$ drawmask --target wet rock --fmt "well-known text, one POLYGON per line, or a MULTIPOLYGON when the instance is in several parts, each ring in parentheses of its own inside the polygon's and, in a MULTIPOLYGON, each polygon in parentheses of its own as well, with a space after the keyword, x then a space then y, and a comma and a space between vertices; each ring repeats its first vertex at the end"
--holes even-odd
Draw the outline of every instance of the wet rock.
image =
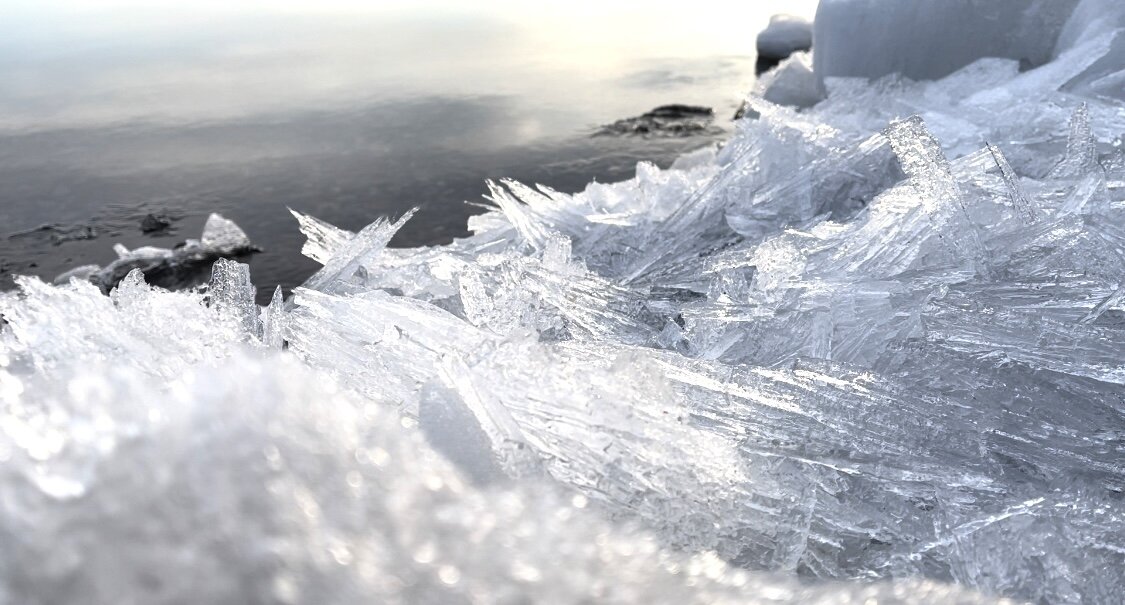
POLYGON ((86 240, 96 239, 99 234, 96 228, 90 225, 63 225, 51 223, 42 225, 26 230, 12 233, 8 235, 9 239, 29 238, 48 241, 53 245, 57 246, 69 241, 86 240))
POLYGON ((713 125, 714 111, 708 107, 679 104, 672 104, 658 107, 639 116, 620 120, 604 126, 596 132, 594 136, 625 136, 666 137, 685 137, 701 135, 717 134, 722 131, 713 125))
POLYGON ((140 227, 142 232, 147 234, 165 232, 171 225, 171 219, 166 216, 149 213, 141 220, 140 227))

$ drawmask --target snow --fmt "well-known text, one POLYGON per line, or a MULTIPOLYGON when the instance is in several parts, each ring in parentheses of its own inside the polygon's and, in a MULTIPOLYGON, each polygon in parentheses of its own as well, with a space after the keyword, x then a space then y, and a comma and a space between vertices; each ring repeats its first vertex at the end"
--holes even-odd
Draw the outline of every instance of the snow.
POLYGON ((108 297, 80 278, 57 286, 19 277, 20 292, 0 295, 0 567, 0 603, 136 602, 401 603, 867 603, 1117 602, 1125 587, 1125 216, 1125 94, 1106 85, 1125 75, 1113 22, 1125 8, 1101 4, 1096 24, 1038 67, 1022 70, 1016 58, 981 57, 936 80, 826 78, 826 99, 800 111, 754 96, 729 142, 683 157, 667 171, 642 162, 634 179, 569 194, 504 180, 491 186, 493 210, 470 221, 474 235, 437 248, 391 249, 385 246, 410 216, 380 219, 355 234, 294 212, 320 270, 290 296, 256 308, 246 266, 216 262, 208 288, 175 293, 150 286, 133 270, 108 297))

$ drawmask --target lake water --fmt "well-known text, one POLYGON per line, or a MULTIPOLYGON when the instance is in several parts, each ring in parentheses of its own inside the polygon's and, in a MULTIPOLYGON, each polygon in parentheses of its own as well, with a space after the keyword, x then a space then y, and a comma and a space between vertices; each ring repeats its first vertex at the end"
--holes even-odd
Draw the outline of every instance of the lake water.
POLYGON ((667 165, 677 154, 715 142, 721 134, 683 138, 592 137, 598 126, 672 102, 712 106, 722 130, 753 81, 754 37, 775 11, 811 15, 815 2, 757 1, 733 10, 718 2, 523 2, 492 0, 472 4, 435 0, 384 2, 325 0, 307 8, 303 2, 177 2, 113 0, 6 1, 0 21, 0 269, 5 274, 34 274, 49 278, 77 264, 111 262, 113 244, 168 246, 199 234, 207 214, 216 211, 238 222, 264 251, 250 258, 254 281, 264 290, 297 285, 317 267, 298 253, 303 241, 287 206, 355 231, 380 215, 397 215, 416 205, 421 210, 393 243, 403 246, 442 243, 462 234, 488 179, 508 177, 574 192, 593 179, 608 181, 630 178, 639 159, 667 165), (145 235, 139 221, 150 212, 174 219, 170 232, 145 235))

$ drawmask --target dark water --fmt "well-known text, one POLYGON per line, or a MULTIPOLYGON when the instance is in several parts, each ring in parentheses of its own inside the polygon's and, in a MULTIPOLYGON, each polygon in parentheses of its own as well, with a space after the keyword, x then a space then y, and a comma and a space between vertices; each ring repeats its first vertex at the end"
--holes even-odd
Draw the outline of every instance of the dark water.
MULTIPOLYGON (((299 255, 302 239, 286 206, 355 231, 379 216, 421 208, 392 244, 403 246, 442 243, 464 234, 465 221, 485 190, 484 179, 508 177, 574 192, 591 180, 610 181, 631 177, 639 159, 667 165, 677 154, 715 142, 716 135, 682 138, 590 137, 600 125, 668 103, 696 103, 716 108, 716 124, 723 129, 753 77, 753 35, 746 35, 745 55, 690 37, 652 45, 660 32, 635 32, 638 20, 544 23, 533 13, 445 7, 286 11, 250 7, 245 10, 181 10, 120 7, 78 10, 59 5, 17 4, 0 23, 0 263, 6 287, 11 273, 52 277, 74 265, 113 261, 112 244, 169 246, 199 234, 207 214, 216 211, 238 222, 264 251, 250 259, 254 280, 263 290, 298 285, 317 265, 299 255), (143 235, 138 225, 148 212, 173 218, 169 232, 143 235), (588 40, 574 32, 598 33, 588 40)), ((676 19, 652 17, 672 28, 676 19)), ((758 7, 762 22, 770 11, 758 7)))

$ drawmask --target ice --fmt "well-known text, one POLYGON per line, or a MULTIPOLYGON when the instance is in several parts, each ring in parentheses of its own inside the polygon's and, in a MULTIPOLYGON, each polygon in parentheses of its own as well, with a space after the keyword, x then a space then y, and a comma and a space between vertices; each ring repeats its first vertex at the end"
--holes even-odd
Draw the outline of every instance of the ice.
POLYGON ((1120 4, 1111 0, 1081 0, 1074 9, 1059 35, 1054 53, 1055 57, 1059 56, 1062 52, 1078 45, 1082 41, 1092 39, 1125 27, 1125 12, 1121 9, 1120 4))
POLYGON ((0 296, 0 577, 0 603, 131 602, 421 603, 636 602, 843 603, 1118 602, 1125 587, 1125 257, 1125 104, 1105 85, 1123 78, 1116 5, 1086 1, 1068 22, 1059 5, 952 3, 966 11, 955 24, 939 5, 826 2, 816 27, 850 27, 843 5, 882 9, 898 20, 910 9, 969 34, 999 26, 976 17, 1009 16, 1008 58, 931 54, 951 71, 937 80, 827 78, 822 101, 795 108, 753 95, 730 140, 681 158, 667 170, 642 162, 633 179, 569 194, 507 180, 490 183, 491 210, 469 221, 473 234, 445 246, 410 249, 386 247, 408 218, 380 219, 354 234, 294 211, 309 256, 323 267, 304 284, 258 308, 246 265, 220 260, 206 288, 169 293, 133 269, 108 296, 78 278, 56 286, 19 277, 19 291, 0 296), (1050 30, 1026 65, 1019 36, 1050 30))
POLYGON ((861 603, 874 598, 896 603, 928 598, 980 604, 989 600, 955 588, 913 579, 893 584, 809 587, 787 577, 738 571, 711 554, 672 553, 646 532, 612 524, 588 500, 540 482, 478 489, 383 406, 340 387, 291 356, 267 355, 242 341, 236 318, 204 305, 201 295, 151 289, 135 271, 109 299, 82 282, 55 289, 27 279, 17 309, 4 308, 13 330, 4 334, 5 367, 0 372, 0 399, 5 409, 0 435, 5 493, 0 529, 11 538, 0 558, 0 595, 4 602, 37 603, 95 602, 320 603, 389 602, 552 602, 861 603), (21 328, 43 325, 27 313, 83 313, 91 330, 108 340, 84 348, 53 338, 38 343, 21 328), (174 310, 184 330, 128 329, 174 310), (24 364, 50 350, 68 353, 44 373, 31 372, 24 364), (212 345, 204 359, 189 358, 207 340, 212 345))
POLYGON ((813 43, 816 50, 816 74, 822 79, 841 76, 875 78, 894 73, 915 79, 931 79, 943 77, 983 57, 1004 57, 1018 60, 1031 66, 1041 65, 1051 59, 1063 28, 1079 0, 955 0, 924 2, 890 2, 879 0, 820 0, 814 25, 813 43))
MULTIPOLYGON (((214 261, 209 291, 210 304, 221 312, 238 319, 244 332, 249 336, 260 336, 262 331, 258 306, 254 303, 255 290, 250 278, 249 266, 223 258, 214 261)), ((271 332, 276 332, 271 325, 271 332)))
MULTIPOLYGON (((284 339, 285 324, 286 318, 284 307, 284 295, 279 285, 275 290, 268 305, 257 314, 262 327, 261 330, 262 334, 261 341, 265 346, 275 349, 281 349, 285 346, 284 339)), ((251 310, 257 311, 256 307, 251 310)))
POLYGON ((200 240, 201 245, 206 249, 211 250, 220 255, 230 255, 238 253, 252 247, 249 238, 241 228, 231 220, 225 218, 218 214, 211 213, 205 224, 200 240))
POLYGON ((779 14, 771 17, 767 28, 758 34, 756 41, 756 46, 759 57, 770 59, 776 62, 786 58, 798 51, 807 51, 812 45, 813 28, 811 23, 806 20, 796 16, 784 14, 779 14))
POLYGON ((755 94, 766 100, 776 104, 803 107, 811 106, 823 99, 813 68, 812 53, 798 51, 783 61, 774 69, 761 76, 755 86, 755 94))

